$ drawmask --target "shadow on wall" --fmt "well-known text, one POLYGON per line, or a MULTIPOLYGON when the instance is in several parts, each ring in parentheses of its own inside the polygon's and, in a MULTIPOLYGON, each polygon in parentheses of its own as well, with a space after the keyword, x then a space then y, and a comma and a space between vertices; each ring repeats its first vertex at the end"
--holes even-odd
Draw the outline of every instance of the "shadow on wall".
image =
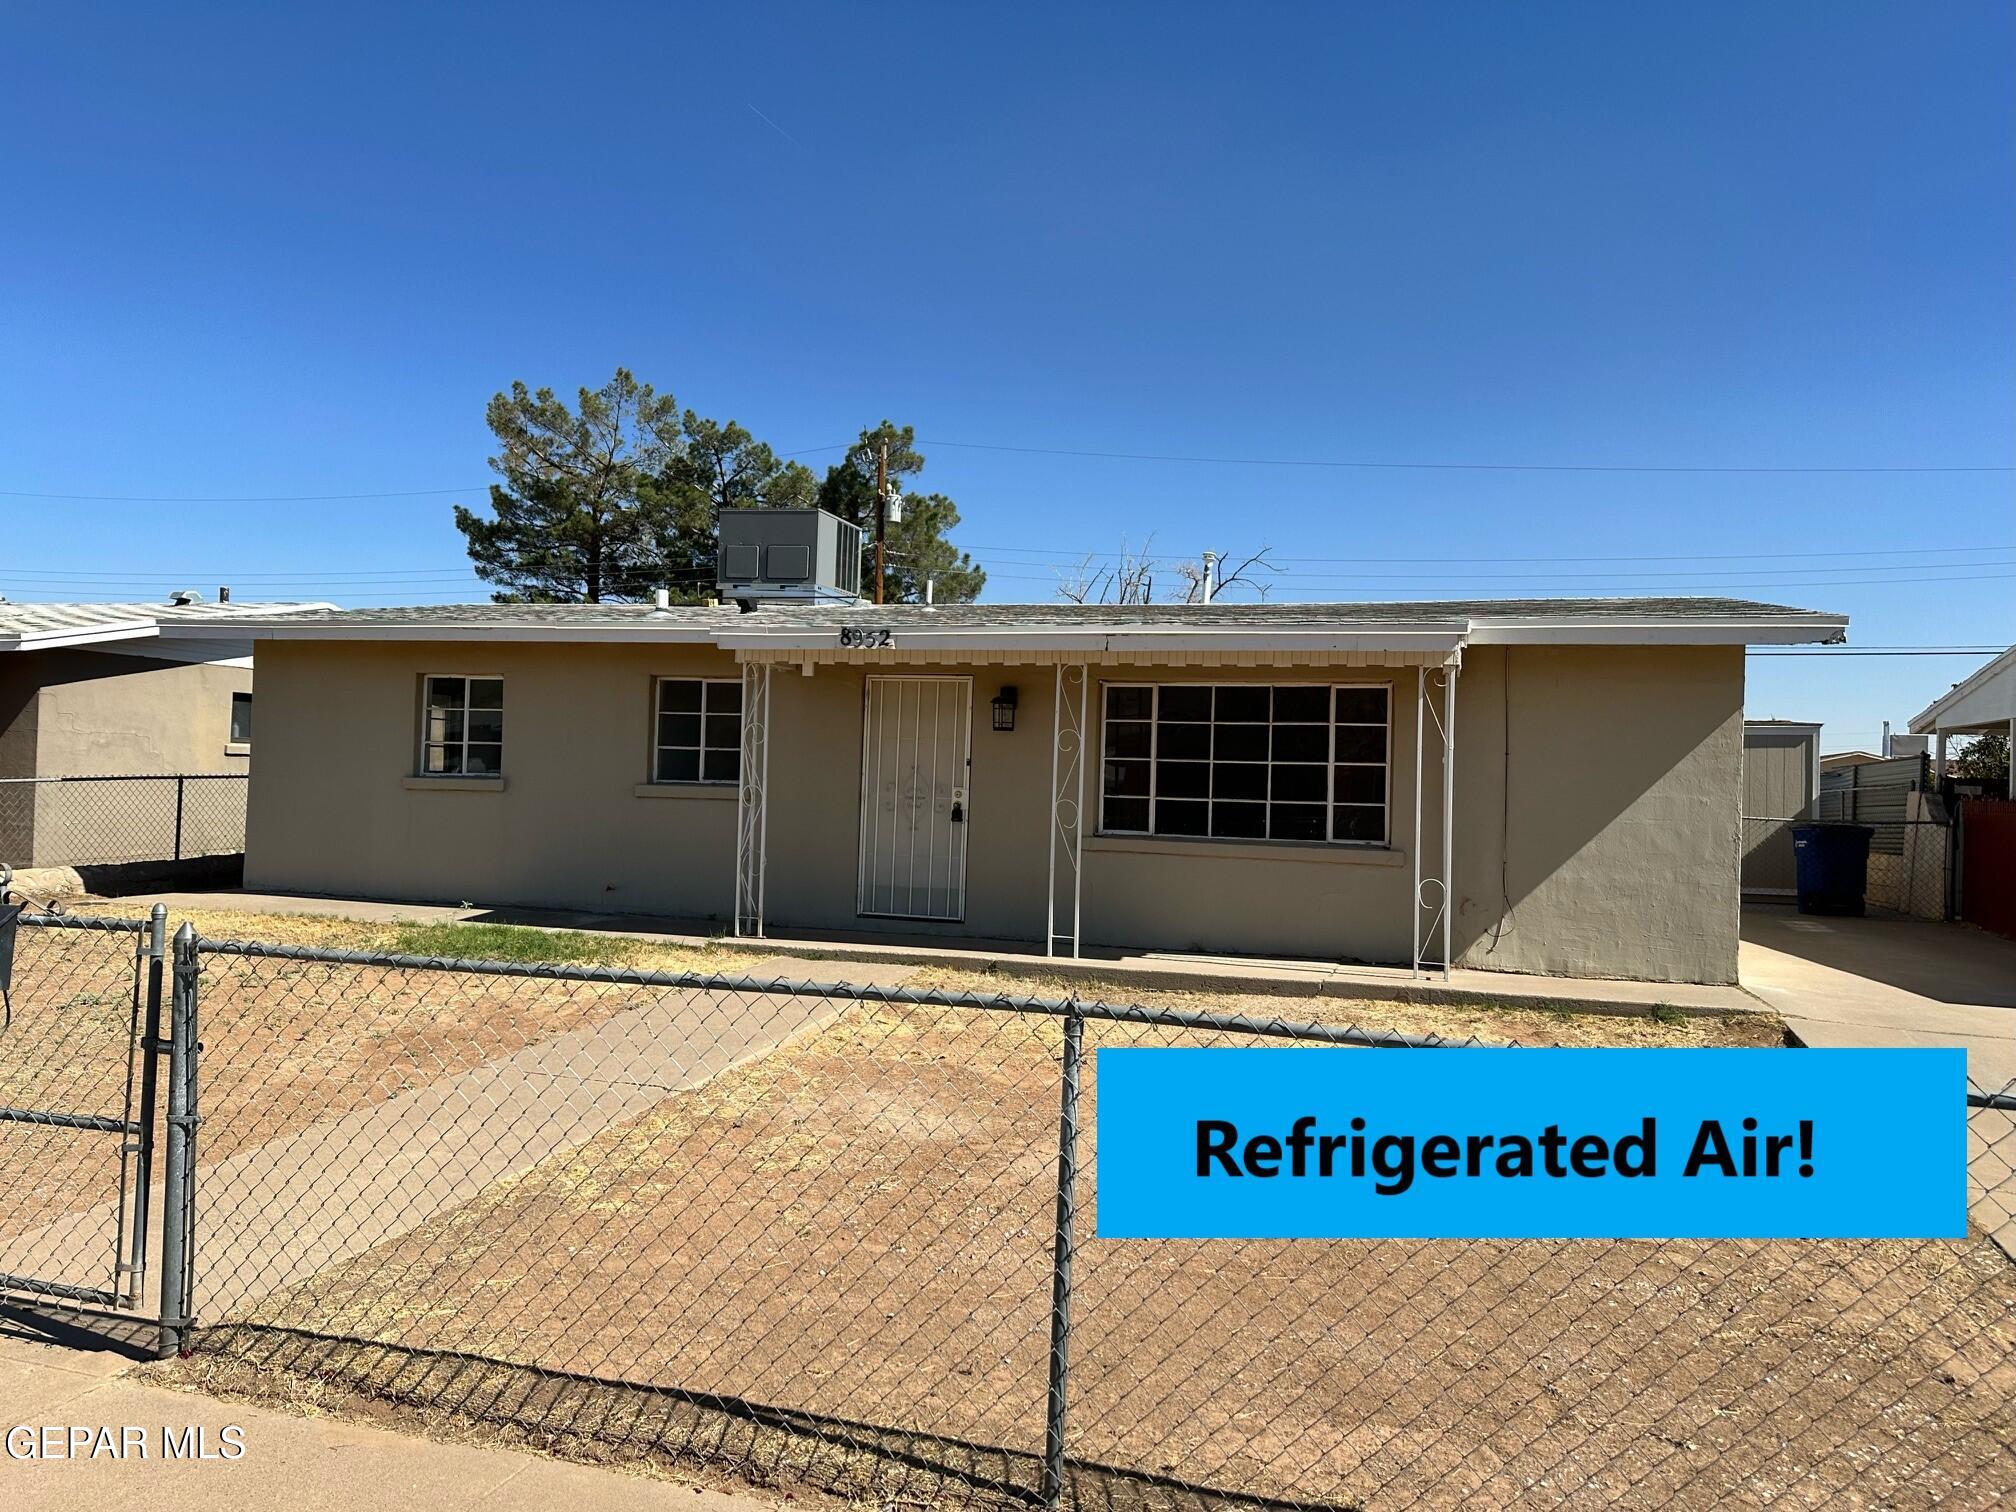
POLYGON ((1459 960, 1466 965, 1545 973, 1724 983, 1736 981, 1743 668, 1741 648, 1520 647, 1471 654, 1458 689, 1457 866, 1462 888, 1455 930, 1459 960))

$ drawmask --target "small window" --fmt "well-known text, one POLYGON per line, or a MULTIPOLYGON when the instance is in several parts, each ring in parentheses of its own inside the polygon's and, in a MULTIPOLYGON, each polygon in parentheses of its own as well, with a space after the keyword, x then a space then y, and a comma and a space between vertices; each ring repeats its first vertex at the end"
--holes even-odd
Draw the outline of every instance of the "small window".
POLYGON ((421 765, 422 775, 496 777, 502 773, 503 711, 503 686, 500 678, 431 675, 424 678, 421 765))
POLYGON ((234 692, 231 696, 228 742, 235 745, 250 745, 251 739, 253 694, 247 692, 234 692))
POLYGON ((658 783, 736 783, 740 775, 742 686, 737 680, 660 679, 657 685, 652 780, 658 783))

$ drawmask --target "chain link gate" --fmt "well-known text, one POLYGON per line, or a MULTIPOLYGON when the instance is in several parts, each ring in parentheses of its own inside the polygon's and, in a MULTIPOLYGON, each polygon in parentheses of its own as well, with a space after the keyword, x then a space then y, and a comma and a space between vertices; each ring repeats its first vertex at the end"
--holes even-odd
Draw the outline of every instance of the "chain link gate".
POLYGON ((83 1309, 155 1313, 162 1321, 162 1352, 174 1352, 186 1312, 194 1105, 194 949, 178 937, 176 969, 170 974, 165 907, 144 921, 49 915, 9 902, 0 906, 0 1185, 8 1199, 0 1215, 0 1291, 83 1309), (162 1207, 163 1265, 157 1288, 146 1259, 157 1206, 162 1207), (166 1168, 156 1171, 157 1138, 165 1126, 169 1137, 166 1168))

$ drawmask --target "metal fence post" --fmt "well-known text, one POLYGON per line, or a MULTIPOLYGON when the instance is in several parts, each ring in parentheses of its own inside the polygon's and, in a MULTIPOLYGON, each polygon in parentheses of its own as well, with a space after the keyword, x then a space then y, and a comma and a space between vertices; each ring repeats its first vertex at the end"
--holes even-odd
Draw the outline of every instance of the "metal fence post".
POLYGON ((146 998, 140 1045, 140 1089, 135 1146, 135 1173, 133 1193, 133 1230, 128 1269, 128 1292, 136 1300, 142 1295, 146 1264, 146 1249, 150 1210, 159 1062, 170 1045, 161 1039, 163 989, 167 941, 165 904, 157 903, 151 908, 147 938, 146 998))
POLYGON ((1046 1508, 1060 1508, 1064 1495, 1066 1417, 1072 1269, 1075 1240, 1078 1115, 1083 1019, 1074 993, 1063 1019, 1064 1035, 1062 1059, 1050 1345, 1042 1499, 1046 1508))
POLYGON ((182 858, 184 826, 185 786, 185 778, 178 774, 175 779, 176 787, 173 854, 173 859, 179 862, 182 858))
POLYGON ((195 1111, 195 1018, 198 963, 193 926, 185 921, 175 935, 170 1017, 170 1058, 164 1182, 158 1355, 170 1359, 181 1352, 190 1318, 189 1222, 193 1205, 195 1111))

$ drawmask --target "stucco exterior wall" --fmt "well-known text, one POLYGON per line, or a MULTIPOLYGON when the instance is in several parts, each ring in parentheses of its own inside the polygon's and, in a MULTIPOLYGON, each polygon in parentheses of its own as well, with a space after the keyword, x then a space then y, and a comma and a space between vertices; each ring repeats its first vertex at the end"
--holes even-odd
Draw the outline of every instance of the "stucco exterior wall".
MULTIPOLYGON (((725 920, 733 914, 734 789, 672 789, 673 796, 637 796, 647 776, 654 677, 737 675, 728 653, 692 647, 277 642, 260 646, 259 764, 252 785, 247 881, 250 887, 382 897, 532 904, 725 920), (503 786, 476 791, 414 779, 419 681, 428 672, 502 675, 507 687, 503 786)), ((1735 860, 1742 689, 1741 650, 1474 649, 1459 683, 1455 946, 1467 964, 1704 982, 1734 980, 1736 940, 1735 860)), ((770 734, 768 916, 773 925, 1040 940, 1045 925, 1052 668, 918 666, 902 672, 971 677, 973 705, 966 918, 958 926, 861 919, 856 912, 865 667, 778 668, 770 734), (989 729, 988 704, 1005 683, 1021 693, 1015 731, 989 729)), ((1409 948, 1414 672, 1404 669, 1326 671, 1127 668, 1093 675, 1127 681, 1392 681, 1392 847, 1384 850, 1090 836, 1084 849, 1087 942, 1404 962, 1409 948)), ((1087 773, 1087 802, 1096 814, 1097 766, 1087 773)))
MULTIPOLYGON (((178 661, 80 648, 27 651, 0 658, 0 778, 153 774, 246 774, 249 760, 247 749, 228 745, 232 694, 252 690, 251 668, 178 661)), ((172 784, 0 785, 0 858, 18 866, 168 858, 175 848, 176 824, 172 784)), ((185 806, 183 836, 185 855, 238 849, 244 784, 211 785, 185 806)))
POLYGON ((1740 647, 1492 647, 1469 652, 1458 695, 1456 947, 1462 964, 1545 973, 1718 983, 1736 981, 1739 928, 1738 857, 1742 762, 1743 653, 1740 647))
POLYGON ((247 886, 372 897, 548 905, 717 919, 732 917, 735 799, 733 787, 674 788, 669 797, 637 798, 632 790, 649 776, 651 680, 657 676, 738 676, 732 657, 715 649, 623 646, 335 644, 271 642, 259 646, 255 766, 248 813, 247 886), (501 790, 415 782, 420 679, 427 673, 493 675, 505 678, 505 775, 501 790))
POLYGON ((253 670, 211 663, 182 663, 100 651, 59 649, 24 653, 17 659, 29 664, 40 685, 37 720, 37 775, 96 775, 118 773, 246 773, 250 760, 245 750, 228 750, 232 693, 253 691, 253 670))

